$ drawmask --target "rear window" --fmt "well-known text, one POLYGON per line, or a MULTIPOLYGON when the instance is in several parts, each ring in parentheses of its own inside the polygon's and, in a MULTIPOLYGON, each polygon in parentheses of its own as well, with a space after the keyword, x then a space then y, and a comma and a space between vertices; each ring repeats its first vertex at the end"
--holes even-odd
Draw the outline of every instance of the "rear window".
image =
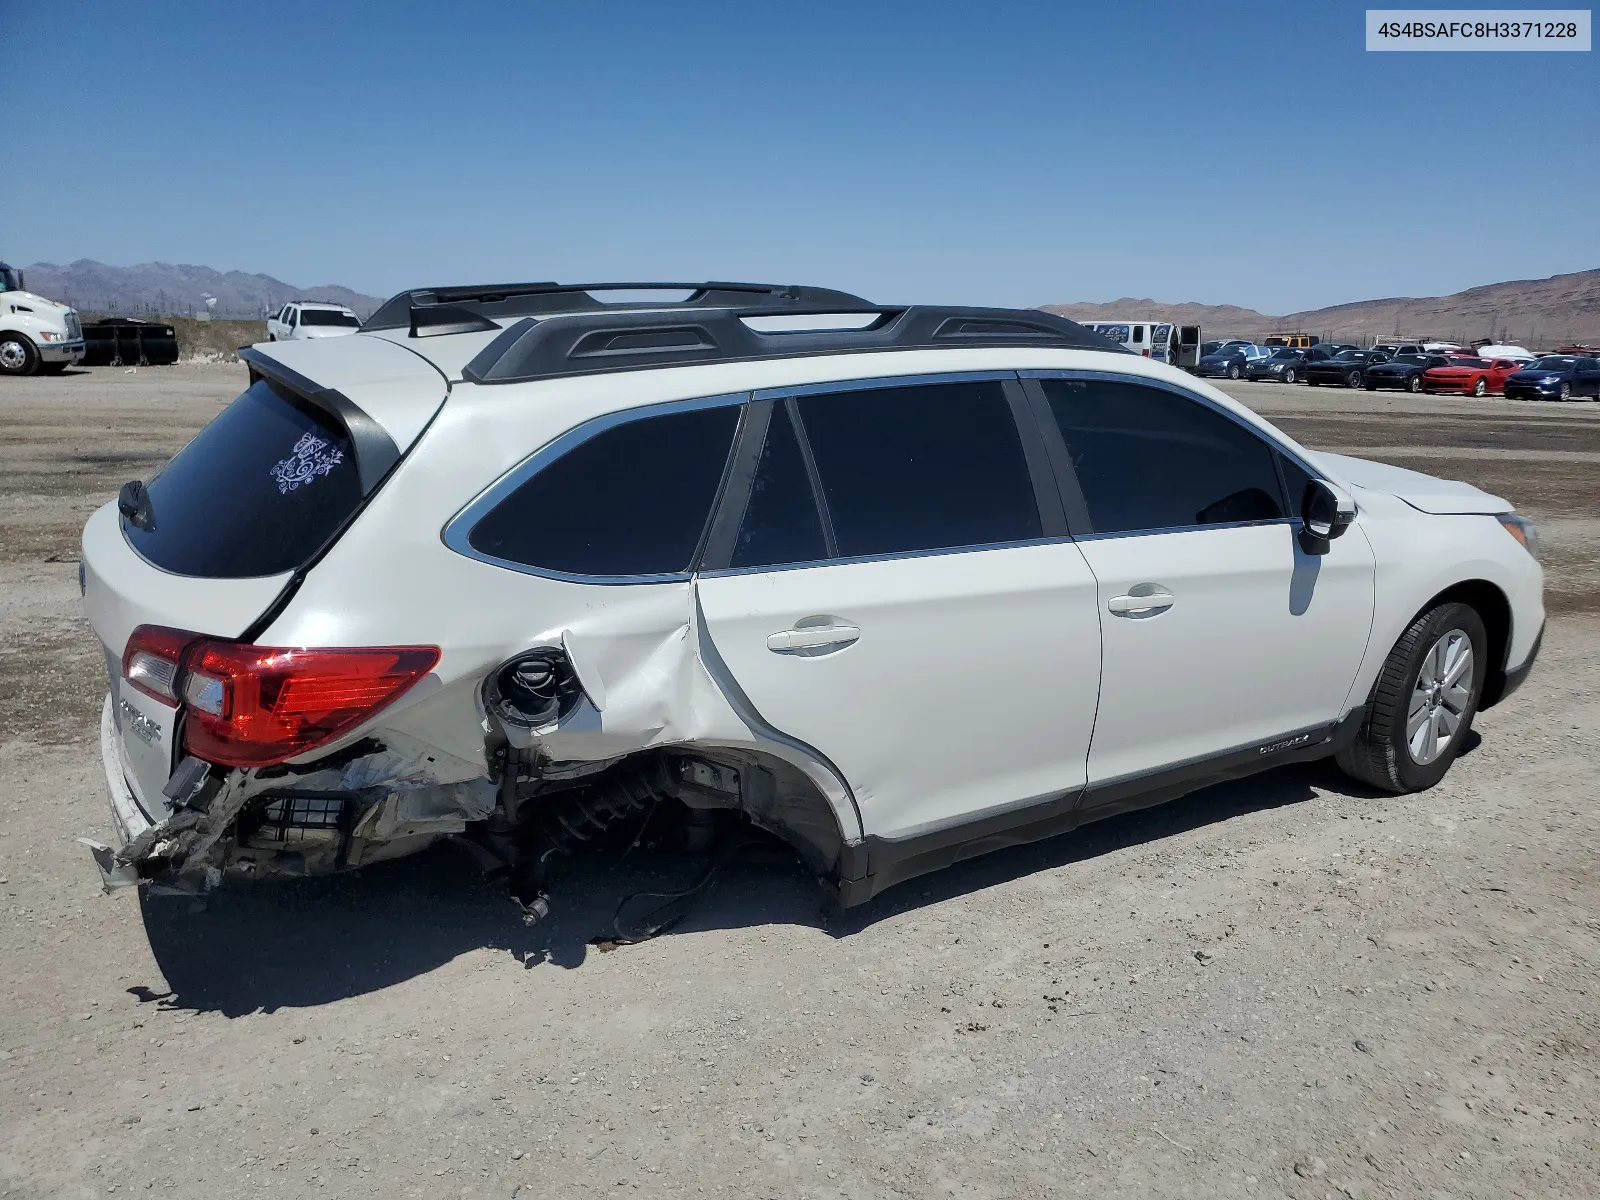
POLYGON ((359 328, 360 321, 354 314, 330 310, 304 309, 301 312, 301 324, 308 325, 359 328))
POLYGON ((359 506, 363 495, 354 448, 345 428, 327 412, 265 380, 258 380, 212 421, 148 483, 152 527, 136 527, 125 516, 121 524, 129 544, 151 564, 176 574, 212 578, 238 578, 279 574, 304 566, 359 506))

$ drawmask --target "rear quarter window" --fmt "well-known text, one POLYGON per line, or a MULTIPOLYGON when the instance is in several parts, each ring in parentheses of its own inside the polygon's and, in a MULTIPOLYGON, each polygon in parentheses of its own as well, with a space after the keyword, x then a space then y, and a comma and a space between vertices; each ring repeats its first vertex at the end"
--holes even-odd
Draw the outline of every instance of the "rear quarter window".
POLYGON ((363 494, 354 447, 347 431, 333 415, 266 380, 258 380, 211 422, 148 483, 151 518, 143 528, 123 517, 123 533, 134 550, 153 565, 175 574, 214 578, 239 578, 280 574, 301 567, 316 554, 359 507, 363 494))
POLYGON ((540 468, 474 524, 466 540, 474 552, 507 563, 586 578, 643 578, 680 575, 690 569, 716 499, 742 409, 736 404, 676 412, 630 420, 597 433, 540 468))

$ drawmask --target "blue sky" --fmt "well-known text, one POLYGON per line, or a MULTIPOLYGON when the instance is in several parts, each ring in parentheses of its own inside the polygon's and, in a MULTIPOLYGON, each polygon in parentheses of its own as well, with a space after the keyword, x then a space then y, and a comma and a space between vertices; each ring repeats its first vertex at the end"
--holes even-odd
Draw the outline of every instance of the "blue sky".
POLYGON ((1275 313, 1385 295, 1422 295, 1600 266, 1600 59, 1590 54, 1367 54, 1361 5, 1345 4, 830 3, 333 3, 62 5, 0 0, 8 144, 0 207, 0 256, 10 261, 173 261, 269 273, 299 286, 336 282, 383 296, 413 285, 529 279, 758 279, 834 285, 881 300, 1020 304, 1138 297, 1240 304, 1275 313))

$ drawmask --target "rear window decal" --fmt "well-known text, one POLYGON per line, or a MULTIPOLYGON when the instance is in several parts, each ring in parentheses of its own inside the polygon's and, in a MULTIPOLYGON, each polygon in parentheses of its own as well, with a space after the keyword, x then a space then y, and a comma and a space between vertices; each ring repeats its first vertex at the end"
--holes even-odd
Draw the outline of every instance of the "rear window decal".
POLYGON ((343 451, 315 433, 307 431, 296 443, 293 454, 271 467, 271 474, 276 480, 280 493, 287 493, 313 481, 317 476, 326 476, 344 460, 343 451))

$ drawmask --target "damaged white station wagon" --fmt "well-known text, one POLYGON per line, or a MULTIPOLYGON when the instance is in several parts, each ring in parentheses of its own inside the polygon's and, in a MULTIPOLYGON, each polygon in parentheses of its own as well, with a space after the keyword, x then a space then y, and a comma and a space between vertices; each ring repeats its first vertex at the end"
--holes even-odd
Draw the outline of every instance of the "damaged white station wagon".
POLYGON ((1329 756, 1363 783, 1396 793, 1433 786, 1459 753, 1477 710, 1505 697, 1530 671, 1545 620, 1535 531, 1507 503, 1467 485, 1303 448, 1220 391, 1042 311, 880 306, 824 288, 711 284, 449 287, 398 295, 351 337, 245 349, 251 386, 148 483, 131 483, 83 531, 83 594, 111 680, 101 731, 119 846, 95 848, 106 881, 202 891, 231 877, 329 873, 409 853, 451 836, 506 867, 528 912, 544 912, 543 873, 552 856, 665 798, 752 823, 785 839, 843 907, 913 875, 1268 767, 1329 756))

